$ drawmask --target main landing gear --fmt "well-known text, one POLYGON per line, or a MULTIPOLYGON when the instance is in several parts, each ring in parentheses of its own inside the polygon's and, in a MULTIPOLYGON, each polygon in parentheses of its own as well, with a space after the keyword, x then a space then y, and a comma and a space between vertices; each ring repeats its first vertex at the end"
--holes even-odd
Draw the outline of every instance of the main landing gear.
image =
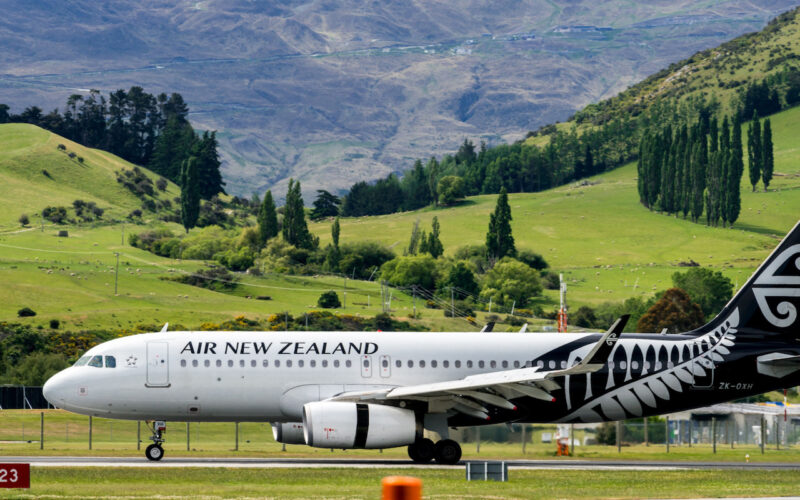
POLYGON ((162 433, 166 431, 166 423, 163 421, 154 421, 152 424, 153 435, 149 438, 154 442, 146 448, 145 455, 150 461, 158 461, 162 459, 164 455, 164 451, 161 445, 165 440, 162 436, 162 433))
POLYGON ((421 463, 428 463, 433 460, 440 464, 451 465, 456 464, 461 459, 462 453, 460 445, 455 441, 448 439, 441 440, 436 443, 429 439, 424 438, 408 446, 408 455, 414 462, 421 463))

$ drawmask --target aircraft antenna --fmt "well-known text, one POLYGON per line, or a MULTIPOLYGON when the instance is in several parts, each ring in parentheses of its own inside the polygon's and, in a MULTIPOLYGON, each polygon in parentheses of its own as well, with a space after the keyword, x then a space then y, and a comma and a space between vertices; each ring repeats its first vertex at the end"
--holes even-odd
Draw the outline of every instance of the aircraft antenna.
POLYGON ((563 333, 567 332, 567 306, 566 297, 567 285, 563 277, 563 273, 559 274, 560 282, 560 308, 558 314, 557 320, 557 324, 558 332, 563 333))

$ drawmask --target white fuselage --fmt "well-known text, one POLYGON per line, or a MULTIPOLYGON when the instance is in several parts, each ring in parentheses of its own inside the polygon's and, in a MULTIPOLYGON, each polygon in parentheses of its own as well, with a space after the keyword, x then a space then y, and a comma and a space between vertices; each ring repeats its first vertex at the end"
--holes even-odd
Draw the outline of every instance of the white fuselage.
MULTIPOLYGON (((523 367, 532 360, 569 342, 579 341, 590 334, 534 333, 324 332, 166 332, 137 335, 113 340, 90 349, 78 364, 59 373, 48 381, 44 389, 46 398, 54 405, 76 413, 122 419, 200 421, 300 421, 304 403, 325 399, 344 392, 359 391, 460 379, 469 375, 523 367)), ((564 361, 544 361, 543 369, 563 368, 564 361)))

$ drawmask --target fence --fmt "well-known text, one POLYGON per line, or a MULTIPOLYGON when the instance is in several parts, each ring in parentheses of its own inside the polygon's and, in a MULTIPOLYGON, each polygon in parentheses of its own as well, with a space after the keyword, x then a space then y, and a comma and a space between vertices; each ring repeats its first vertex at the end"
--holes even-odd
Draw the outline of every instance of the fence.
POLYGON ((48 409, 53 408, 42 395, 42 387, 20 386, 0 386, 0 410, 17 409, 48 409))

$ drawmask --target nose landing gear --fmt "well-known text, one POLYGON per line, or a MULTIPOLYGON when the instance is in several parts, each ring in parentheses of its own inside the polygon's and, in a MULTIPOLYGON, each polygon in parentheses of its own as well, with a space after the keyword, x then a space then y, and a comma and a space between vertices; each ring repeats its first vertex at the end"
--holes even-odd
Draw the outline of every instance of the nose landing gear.
POLYGON ((154 421, 152 424, 153 435, 149 438, 154 442, 146 448, 145 454, 147 458, 152 461, 158 461, 162 459, 164 455, 164 451, 161 445, 165 440, 162 436, 162 433, 166 431, 166 423, 163 421, 154 421))

